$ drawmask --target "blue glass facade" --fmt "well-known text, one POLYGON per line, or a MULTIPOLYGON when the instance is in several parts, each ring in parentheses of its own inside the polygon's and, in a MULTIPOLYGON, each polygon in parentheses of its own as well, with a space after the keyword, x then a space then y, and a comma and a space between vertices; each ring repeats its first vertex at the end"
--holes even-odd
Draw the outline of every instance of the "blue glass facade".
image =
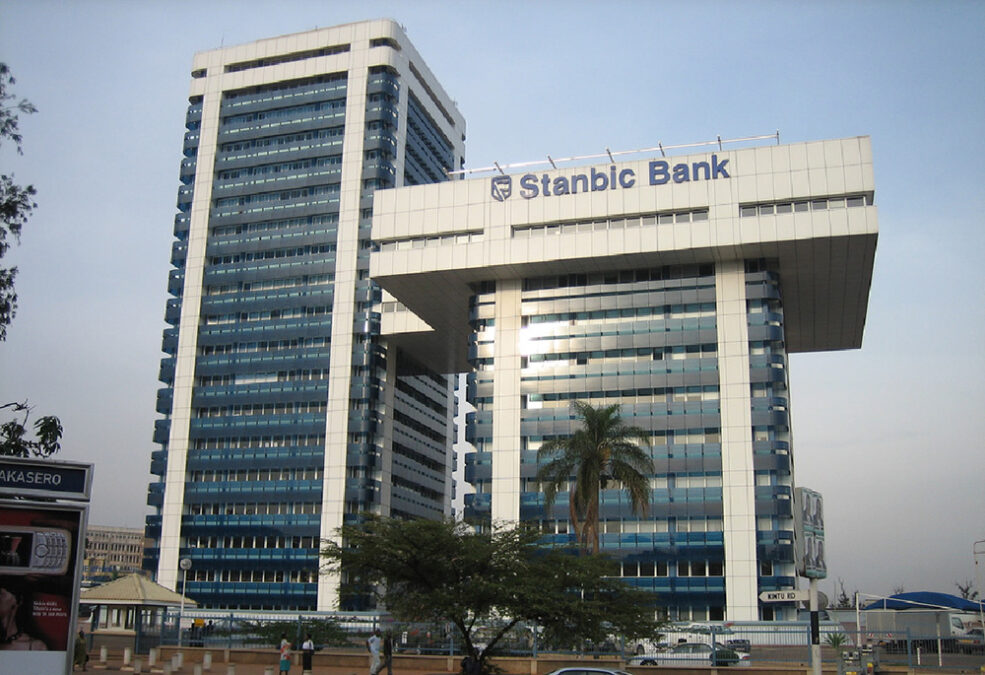
MULTIPOLYGON (((551 511, 546 513, 538 474, 537 449, 546 441, 570 434, 576 425, 569 405, 575 399, 599 406, 619 403, 624 421, 649 432, 654 469, 648 513, 634 514, 625 489, 602 490, 600 509, 600 544, 604 551, 621 559, 622 575, 633 585, 656 592, 668 617, 723 620, 726 608, 722 454, 715 268, 714 264, 635 269, 523 279, 521 302, 521 415, 520 520, 538 523, 549 542, 574 543, 566 491, 561 491, 551 511)), ((761 585, 764 589, 793 587, 793 578, 773 575, 773 563, 792 563, 789 434, 785 409, 786 379, 782 319, 776 275, 761 261, 748 263, 747 288, 757 520, 761 585)), ((476 409, 466 433, 477 450, 466 457, 466 479, 476 487, 475 495, 466 495, 466 516, 488 522, 492 501, 492 445, 496 283, 474 284, 470 318, 473 334, 467 396, 476 409)))

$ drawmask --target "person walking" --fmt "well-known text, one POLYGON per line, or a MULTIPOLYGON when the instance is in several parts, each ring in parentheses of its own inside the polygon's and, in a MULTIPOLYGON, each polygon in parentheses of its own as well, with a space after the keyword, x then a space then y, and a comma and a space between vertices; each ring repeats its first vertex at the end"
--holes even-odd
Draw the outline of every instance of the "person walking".
POLYGON ((304 641, 301 646, 302 652, 302 668, 303 674, 310 674, 313 668, 312 664, 315 647, 310 633, 307 633, 304 641))
POLYGON ((279 671, 281 674, 288 675, 290 668, 291 644, 287 639, 286 633, 282 633, 279 652, 280 651, 279 671))
POLYGON ((86 643, 86 639, 83 631, 80 629, 74 645, 74 662, 73 666, 79 666, 82 671, 86 671, 89 658, 86 643))
POLYGON ((381 649, 382 643, 380 630, 376 629, 367 641, 367 648, 371 655, 370 670, 370 675, 377 675, 381 669, 381 649))
POLYGON ((383 665, 386 667, 387 675, 393 675, 393 638, 392 631, 388 630, 384 635, 382 647, 383 659, 383 665))

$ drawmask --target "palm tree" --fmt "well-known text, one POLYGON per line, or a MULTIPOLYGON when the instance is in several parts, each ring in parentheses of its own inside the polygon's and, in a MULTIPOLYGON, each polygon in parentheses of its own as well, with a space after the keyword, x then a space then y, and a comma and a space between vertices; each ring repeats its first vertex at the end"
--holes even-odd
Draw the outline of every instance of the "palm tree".
POLYGON ((561 488, 570 481, 569 503, 571 524, 581 546, 587 549, 590 543, 592 553, 599 552, 599 510, 600 490, 608 487, 609 483, 620 483, 628 490, 634 513, 646 513, 649 500, 649 476, 654 471, 651 457, 638 444, 649 445, 649 437, 643 429, 624 425, 619 415, 619 405, 597 408, 585 402, 575 401, 572 405, 581 421, 580 427, 570 436, 551 440, 543 444, 538 451, 538 463, 548 460, 538 471, 537 480, 544 484, 545 505, 549 513, 561 488))

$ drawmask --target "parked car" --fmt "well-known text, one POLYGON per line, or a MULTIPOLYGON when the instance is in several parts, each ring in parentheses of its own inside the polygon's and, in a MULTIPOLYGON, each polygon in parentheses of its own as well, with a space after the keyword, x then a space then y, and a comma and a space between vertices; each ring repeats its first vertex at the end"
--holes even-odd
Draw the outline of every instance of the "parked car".
POLYGON ((738 638, 734 639, 730 639, 725 642, 726 647, 735 651, 749 653, 751 652, 751 647, 750 640, 743 638, 738 638))
POLYGON ((594 667, 565 667, 553 671, 547 675, 632 675, 625 671, 594 667))
POLYGON ((708 666, 719 667, 748 665, 749 653, 742 654, 721 644, 710 645, 702 643, 679 643, 666 652, 639 657, 632 660, 633 665, 677 666, 681 667, 698 666, 708 666))

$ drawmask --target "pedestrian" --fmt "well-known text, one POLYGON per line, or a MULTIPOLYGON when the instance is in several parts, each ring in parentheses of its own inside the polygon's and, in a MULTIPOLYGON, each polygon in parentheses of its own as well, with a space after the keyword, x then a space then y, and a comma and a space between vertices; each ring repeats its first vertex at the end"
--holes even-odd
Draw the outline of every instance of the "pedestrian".
POLYGON ((291 644, 287 639, 286 634, 282 633, 280 645, 280 658, 279 665, 280 673, 287 675, 290 669, 291 644))
POLYGON ((87 671, 87 663, 89 659, 84 632, 80 629, 74 647, 74 666, 80 666, 83 671, 87 671))
POLYGON ((302 668, 303 672, 311 673, 312 669, 312 662, 315 649, 311 634, 307 633, 304 641, 302 644, 302 668))
POLYGON ((388 630, 384 636, 382 648, 384 664, 387 670, 387 675, 393 675, 393 638, 392 631, 388 630))
POLYGON ((367 640, 367 648, 371 656, 370 671, 370 675, 377 675, 381 669, 381 636, 380 632, 377 628, 367 640))

